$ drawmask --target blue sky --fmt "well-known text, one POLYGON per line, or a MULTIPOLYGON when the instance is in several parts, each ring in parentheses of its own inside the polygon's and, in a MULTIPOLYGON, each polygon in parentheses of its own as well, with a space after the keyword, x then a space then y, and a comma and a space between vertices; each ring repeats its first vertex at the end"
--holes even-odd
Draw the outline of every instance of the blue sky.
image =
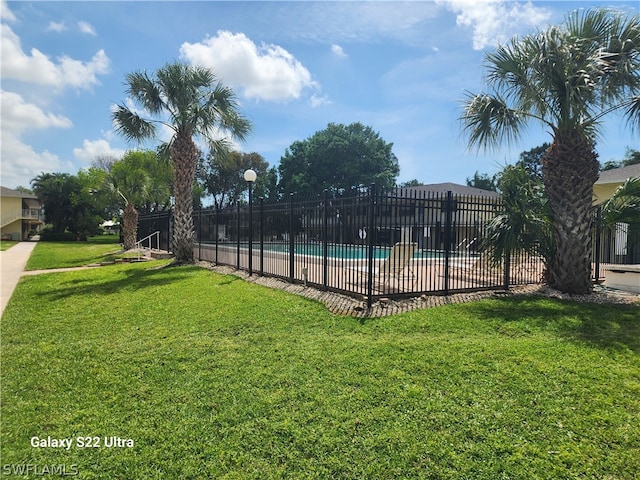
MULTIPOLYGON (((505 164, 514 162, 520 153, 551 139, 543 129, 533 124, 522 141, 493 152, 468 151, 458 121, 465 91, 478 92, 483 89, 482 56, 500 42, 561 21, 569 11, 590 6, 611 6, 630 13, 638 13, 638 0, 608 2, 465 0, 444 0, 401 2, 148 2, 38 1, 2 2, 1 99, 2 103, 1 184, 6 187, 27 186, 39 172, 76 172, 101 156, 119 157, 128 149, 139 148, 114 134, 110 113, 115 103, 126 102, 123 82, 127 73, 144 69, 151 73, 166 63, 178 60, 212 67, 220 79, 237 93, 243 114, 253 122, 253 132, 239 150, 260 153, 275 166, 293 141, 305 139, 331 122, 347 124, 358 121, 370 126, 392 144, 401 166, 399 182, 415 178, 424 183, 464 182, 477 171, 493 174, 505 164)), ((618 117, 609 118, 597 147, 601 161, 622 159, 627 147, 640 149, 640 142, 618 117)))

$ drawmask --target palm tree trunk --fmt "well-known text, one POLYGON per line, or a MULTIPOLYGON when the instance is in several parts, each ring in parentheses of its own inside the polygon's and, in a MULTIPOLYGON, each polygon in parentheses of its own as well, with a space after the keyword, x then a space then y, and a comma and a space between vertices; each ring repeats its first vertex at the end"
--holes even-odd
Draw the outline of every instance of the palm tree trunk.
POLYGON ((135 248, 137 238, 137 234, 138 212, 132 203, 127 203, 127 204, 123 212, 123 224, 124 250, 129 250, 135 248))
POLYGON ((193 219, 193 197, 192 193, 197 160, 197 148, 188 132, 180 130, 176 136, 171 148, 171 157, 173 169, 173 178, 174 186, 173 190, 175 201, 173 237, 173 252, 177 263, 193 263, 194 234, 195 230, 193 219))
POLYGON ((592 200, 593 186, 599 175, 599 163, 591 141, 579 132, 573 131, 556 131, 554 142, 543 158, 543 179, 546 193, 549 199, 552 219, 554 251, 549 262, 547 279, 550 286, 565 293, 576 294, 588 293, 592 291, 591 276, 591 238, 590 231, 593 214, 592 200))

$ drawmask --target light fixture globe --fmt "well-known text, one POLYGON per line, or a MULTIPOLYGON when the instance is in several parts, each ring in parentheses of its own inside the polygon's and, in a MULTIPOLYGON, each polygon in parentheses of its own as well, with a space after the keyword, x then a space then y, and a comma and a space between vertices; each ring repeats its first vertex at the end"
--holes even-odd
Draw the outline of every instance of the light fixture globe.
POLYGON ((244 180, 248 182, 252 183, 256 181, 257 175, 255 171, 251 169, 249 169, 244 172, 244 180))

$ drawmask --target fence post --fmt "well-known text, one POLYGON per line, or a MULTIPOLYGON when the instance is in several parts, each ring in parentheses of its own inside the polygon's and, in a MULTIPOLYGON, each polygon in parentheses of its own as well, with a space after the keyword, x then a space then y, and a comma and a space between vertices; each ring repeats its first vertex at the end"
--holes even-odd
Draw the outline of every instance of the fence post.
POLYGON ((168 224, 167 233, 167 250, 168 252, 172 251, 173 231, 174 211, 170 210, 167 215, 167 226, 168 224))
POLYGON ((508 290, 510 285, 510 272, 511 258, 511 254, 510 250, 507 250, 505 254, 504 269, 503 286, 504 290, 508 290))
POLYGON ((240 230, 241 226, 240 219, 240 202, 237 202, 237 240, 236 245, 237 249, 236 254, 236 269, 240 269, 240 230))
POLYGON ((601 237, 602 233, 601 226, 601 206, 599 206, 596 213, 595 245, 594 257, 595 265, 594 280, 596 284, 599 282, 600 272, 600 263, 601 241, 601 237))
POLYGON ((219 208, 216 204, 215 209, 215 260, 216 265, 218 262, 218 257, 219 235, 219 208))
POLYGON ((198 260, 201 261, 202 259, 201 251, 202 249, 202 209, 200 209, 198 213, 198 220, 199 224, 198 225, 198 260))
POLYGON ((323 201, 323 289, 326 291, 328 288, 328 217, 329 213, 328 204, 328 191, 326 188, 323 193, 324 196, 323 201))
POLYGON ((259 204, 259 224, 260 246, 260 271, 259 275, 262 276, 264 275, 263 267, 264 257, 264 198, 261 197, 259 204))
POLYGON ((293 202, 293 193, 290 193, 289 206, 289 279, 292 284, 295 278, 295 248, 294 237, 293 202))
POLYGON ((444 236, 445 258, 444 285, 444 291, 445 295, 449 295, 449 291, 450 287, 449 283, 450 271, 450 254, 452 239, 452 224, 453 202, 453 195, 452 191, 447 191, 447 194, 445 202, 445 227, 444 236))
POLYGON ((367 283, 367 307, 371 309, 373 301, 373 269, 374 247, 374 225, 375 213, 374 211, 375 205, 376 185, 371 183, 369 194, 369 205, 368 228, 369 233, 367 237, 369 238, 367 261, 367 270, 368 274, 367 283))

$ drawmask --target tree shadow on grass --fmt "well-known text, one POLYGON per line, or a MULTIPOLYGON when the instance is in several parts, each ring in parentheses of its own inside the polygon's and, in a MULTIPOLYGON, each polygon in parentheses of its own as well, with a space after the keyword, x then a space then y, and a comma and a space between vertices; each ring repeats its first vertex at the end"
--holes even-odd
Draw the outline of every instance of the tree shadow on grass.
POLYGON ((198 267, 184 267, 182 268, 158 269, 144 269, 134 268, 113 272, 113 275, 105 275, 103 269, 99 270, 101 275, 91 275, 92 270, 86 270, 78 273, 71 278, 67 277, 53 288, 43 295, 50 300, 59 300, 74 296, 105 296, 124 291, 136 291, 164 286, 177 282, 189 276, 198 267))
POLYGON ((518 322, 520 328, 531 327, 554 333, 566 340, 586 343, 599 348, 630 350, 640 354, 640 305, 603 305, 562 300, 525 297, 511 297, 488 302, 478 302, 468 305, 470 311, 480 319, 497 323, 496 328, 518 322))

